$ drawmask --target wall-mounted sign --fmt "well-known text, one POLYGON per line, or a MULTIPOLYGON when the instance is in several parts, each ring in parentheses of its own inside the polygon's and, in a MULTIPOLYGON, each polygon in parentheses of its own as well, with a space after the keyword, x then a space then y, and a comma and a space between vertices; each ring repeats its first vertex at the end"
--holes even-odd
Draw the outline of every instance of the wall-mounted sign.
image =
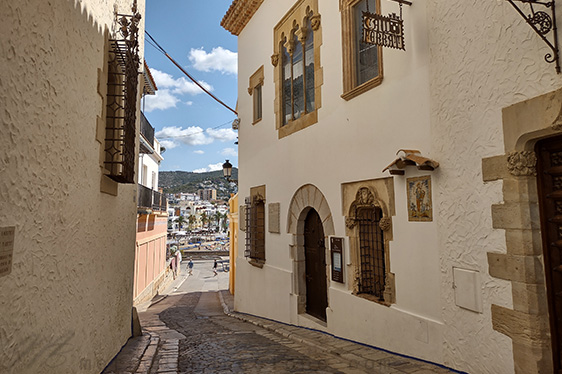
POLYGON ((0 276, 5 276, 10 274, 12 269, 12 261, 14 245, 15 233, 15 227, 0 227, 0 276))
POLYGON ((368 2, 367 3, 367 11, 363 13, 362 19, 363 23, 363 43, 396 49, 405 50, 404 34, 404 30, 402 14, 402 5, 404 4, 411 5, 412 3, 406 0, 392 0, 400 4, 400 16, 395 13, 384 16, 369 11, 368 2))
POLYGON ((363 43, 370 44, 397 49, 405 50, 403 27, 403 20, 393 13, 388 16, 384 16, 367 12, 363 12, 363 43))
POLYGON ((332 264, 332 280, 337 282, 344 283, 343 272, 343 247, 344 239, 340 237, 330 237, 330 245, 332 264))

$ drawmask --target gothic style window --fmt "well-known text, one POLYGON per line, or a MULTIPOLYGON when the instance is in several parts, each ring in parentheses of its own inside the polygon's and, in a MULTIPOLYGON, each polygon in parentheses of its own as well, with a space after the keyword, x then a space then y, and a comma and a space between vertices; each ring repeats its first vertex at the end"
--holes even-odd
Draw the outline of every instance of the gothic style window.
MULTIPOLYGON (((385 305, 389 305, 395 301, 394 290, 394 275, 389 270, 390 266, 388 254, 388 243, 391 238, 391 220, 388 214, 387 204, 378 199, 375 190, 368 187, 362 187, 358 189, 345 187, 345 193, 348 197, 349 205, 346 221, 346 232, 351 239, 350 253, 352 265, 350 269, 350 275, 354 294, 385 305), (354 198, 349 195, 354 191, 354 198)), ((379 186, 387 186, 384 180, 379 186)))
POLYGON ((362 38, 362 18, 363 12, 368 11, 372 13, 380 13, 380 0, 343 0, 342 13, 343 67, 343 81, 344 91, 342 98, 348 100, 370 89, 379 85, 382 81, 383 76, 382 65, 382 47, 363 43, 362 38))
POLYGON ((317 12, 317 0, 299 0, 275 28, 275 53, 272 57, 272 62, 275 68, 276 100, 276 125, 280 138, 305 128, 317 122, 317 111, 320 106, 319 101, 321 76, 319 49, 321 42, 321 35, 320 18, 317 12))

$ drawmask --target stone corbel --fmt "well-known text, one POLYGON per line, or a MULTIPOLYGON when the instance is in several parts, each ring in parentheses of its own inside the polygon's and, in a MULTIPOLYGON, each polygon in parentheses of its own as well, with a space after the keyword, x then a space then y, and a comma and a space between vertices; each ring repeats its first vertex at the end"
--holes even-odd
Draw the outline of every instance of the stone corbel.
POLYGON ((313 31, 317 31, 320 27, 321 23, 321 16, 318 14, 314 14, 316 15, 311 16, 310 21, 311 19, 311 24, 313 31))
POLYGON ((345 221, 346 227, 349 229, 353 229, 356 225, 357 221, 356 221, 355 217, 347 217, 345 221))
POLYGON ((271 62, 274 67, 278 67, 277 66, 279 62, 279 59, 280 55, 278 53, 271 55, 271 62))
POLYGON ((515 176, 536 176, 536 168, 537 160, 536 155, 534 151, 515 151, 508 154, 507 163, 508 163, 507 167, 510 173, 515 176))
POLYGON ((392 222, 390 217, 384 217, 380 220, 379 225, 379 226, 384 232, 389 231, 392 225, 392 222))

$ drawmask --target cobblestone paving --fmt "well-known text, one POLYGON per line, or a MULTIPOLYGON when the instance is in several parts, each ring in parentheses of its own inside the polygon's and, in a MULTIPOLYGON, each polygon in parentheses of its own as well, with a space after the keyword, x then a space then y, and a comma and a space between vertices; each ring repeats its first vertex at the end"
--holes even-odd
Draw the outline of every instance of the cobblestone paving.
POLYGON ((225 316, 222 311, 216 292, 203 295, 208 299, 205 304, 209 304, 198 310, 196 308, 203 293, 190 293, 182 296, 174 305, 159 314, 160 319, 170 328, 176 330, 187 337, 180 341, 179 373, 346 373, 363 373, 363 371, 353 369, 328 355, 316 352, 289 339, 280 337, 256 326, 225 316))

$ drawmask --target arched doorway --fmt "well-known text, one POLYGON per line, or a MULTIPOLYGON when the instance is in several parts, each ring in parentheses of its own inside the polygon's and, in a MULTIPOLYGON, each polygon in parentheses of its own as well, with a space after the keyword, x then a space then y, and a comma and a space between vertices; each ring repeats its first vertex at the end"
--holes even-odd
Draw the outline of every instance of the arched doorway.
POLYGON ((316 210, 311 208, 306 217, 304 225, 305 272, 306 280, 306 313, 311 315, 323 321, 326 321, 326 309, 328 305, 327 292, 326 265, 324 231, 320 217, 316 210))

